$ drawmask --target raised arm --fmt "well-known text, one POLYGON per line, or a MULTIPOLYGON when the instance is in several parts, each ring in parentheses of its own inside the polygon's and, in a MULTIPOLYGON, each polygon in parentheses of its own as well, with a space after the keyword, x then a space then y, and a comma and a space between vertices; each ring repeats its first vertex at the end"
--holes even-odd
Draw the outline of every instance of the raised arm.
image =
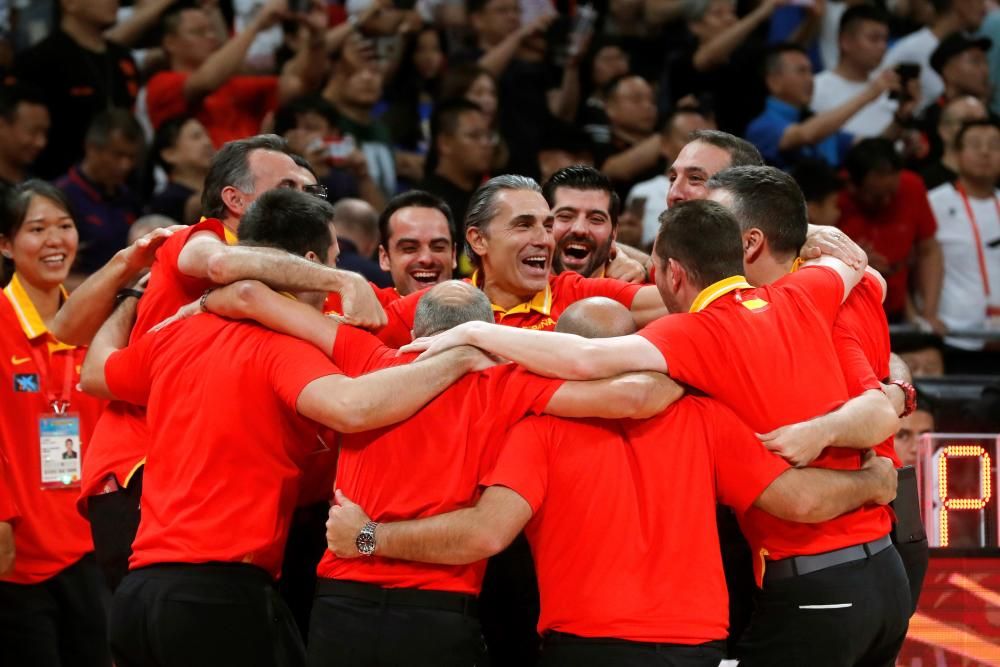
POLYGON ((801 467, 809 464, 827 447, 833 446, 857 449, 868 449, 887 439, 898 430, 899 420, 891 402, 880 389, 871 389, 853 398, 834 411, 807 421, 784 426, 769 433, 758 436, 767 448, 786 459, 790 464, 801 467))
POLYGON ((644 419, 658 414, 683 395, 685 389, 662 373, 630 373, 602 380, 580 381, 570 381, 562 384, 552 397, 544 410, 546 414, 569 418, 644 419))
POLYGON ((483 369, 493 364, 481 351, 467 347, 461 347, 426 360, 381 370, 355 378, 339 375, 332 375, 317 379, 307 385, 299 395, 296 407, 300 414, 341 433, 350 433, 380 428, 407 419, 454 382, 468 372, 483 369))
POLYGON ((693 62, 694 68, 701 73, 728 62, 730 56, 735 49, 745 42, 761 23, 767 21, 781 2, 781 0, 763 0, 755 9, 726 29, 712 37, 698 48, 694 55, 693 62))
POLYGON ((136 315, 138 300, 133 297, 126 297, 99 329, 88 349, 80 374, 80 386, 87 393, 101 398, 116 399, 108 388, 105 377, 105 365, 111 354, 127 346, 136 315))
POLYGON ((651 322, 668 314, 667 308, 658 289, 655 285, 647 285, 639 289, 632 303, 631 312, 637 328, 641 329, 651 322))
POLYGON ((325 5, 313 2, 307 15, 302 19, 299 28, 300 45, 294 57, 287 62, 283 68, 279 80, 279 101, 284 103, 309 92, 317 90, 322 84, 328 68, 328 59, 326 55, 326 36, 325 32, 327 20, 325 5))
POLYGON ((844 103, 830 110, 815 114, 807 120, 790 125, 781 136, 778 148, 782 151, 793 150, 802 146, 815 144, 840 130, 849 119, 866 106, 876 100, 886 91, 894 86, 898 87, 898 77, 893 70, 885 70, 862 91, 844 103))
POLYGON ((540 375, 575 380, 591 380, 608 378, 632 371, 650 371, 666 373, 667 369, 663 356, 652 343, 637 335, 598 339, 589 339, 565 333, 535 331, 479 322, 468 322, 431 338, 421 338, 400 349, 405 352, 425 351, 424 356, 430 356, 459 345, 471 345, 519 364, 540 375))
POLYGON ((104 36, 107 40, 126 47, 134 47, 145 34, 156 25, 164 11, 172 5, 177 0, 149 0, 135 3, 133 13, 125 20, 117 23, 112 27, 105 31, 104 36))
POLYGON ((525 39, 536 33, 543 33, 556 18, 557 14, 553 12, 540 16, 530 23, 522 26, 482 55, 479 59, 477 64, 491 73, 497 78, 501 76, 517 53, 525 39))
POLYGON ((755 501, 754 506, 782 519, 804 523, 817 523, 829 520, 869 503, 886 504, 895 498, 897 481, 896 472, 889 458, 871 456, 860 471, 844 471, 815 468, 789 469, 776 478, 755 501))
MULTIPOLYGON (((458 565, 472 563, 493 556, 508 546, 533 515, 529 503, 513 490, 499 485, 487 488, 475 506, 421 519, 379 524, 375 531, 376 548, 374 554, 385 557, 431 563, 458 565)), ((362 509, 337 490, 335 494, 336 504, 331 507, 327 524, 327 546, 337 557, 350 558, 359 556, 356 546, 356 537, 369 519, 362 509)))

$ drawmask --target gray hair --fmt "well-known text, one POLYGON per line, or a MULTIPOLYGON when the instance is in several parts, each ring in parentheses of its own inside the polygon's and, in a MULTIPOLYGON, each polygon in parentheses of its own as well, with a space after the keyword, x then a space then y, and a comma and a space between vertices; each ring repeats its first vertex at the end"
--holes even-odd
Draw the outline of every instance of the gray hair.
MULTIPOLYGON (((491 303, 484 292, 465 283, 459 283, 470 287, 466 291, 468 298, 461 301, 454 298, 443 299, 438 296, 439 290, 432 288, 420 298, 414 317, 413 334, 416 338, 435 335, 469 321, 481 321, 493 324, 494 318, 491 303)), ((461 281, 447 281, 434 287, 437 287, 461 281)))
POLYGON ((273 134, 264 134, 228 142, 215 154, 205 181, 202 197, 202 212, 205 217, 223 219, 226 213, 226 208, 222 198, 222 190, 226 187, 234 187, 249 194, 253 193, 254 179, 249 166, 249 155, 255 150, 267 150, 290 154, 287 142, 283 138, 273 134))
MULTIPOLYGON (((502 190, 528 190, 542 194, 541 187, 534 179, 519 175, 506 174, 494 177, 482 185, 473 193, 466 213, 465 222, 466 229, 477 228, 486 236, 486 230, 491 220, 499 214, 499 208, 496 198, 502 190)), ((481 266, 481 260, 467 242, 467 255, 475 266, 481 266)))

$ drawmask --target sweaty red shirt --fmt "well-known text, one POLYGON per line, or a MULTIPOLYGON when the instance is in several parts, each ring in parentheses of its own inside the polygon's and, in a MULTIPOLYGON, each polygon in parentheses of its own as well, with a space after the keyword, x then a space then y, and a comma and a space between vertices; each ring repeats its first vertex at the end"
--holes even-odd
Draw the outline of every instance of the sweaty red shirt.
MULTIPOLYGON (((114 475, 118 485, 127 486, 133 474, 143 462, 149 437, 145 422, 145 409, 119 401, 112 401, 96 426, 90 456, 84 460, 82 485, 79 503, 80 511, 85 513, 86 499, 102 492, 105 480, 110 475, 114 475)), ((209 281, 185 275, 178 270, 177 260, 184 246, 194 233, 207 231, 230 243, 235 243, 235 237, 218 220, 208 219, 172 235, 157 251, 146 290, 139 302, 136 321, 130 339, 135 341, 151 328, 176 313, 178 309, 196 300, 208 289, 215 285, 209 281)))
POLYGON ((259 134, 262 122, 267 113, 276 109, 278 101, 278 78, 273 76, 235 76, 226 81, 223 85, 194 104, 189 104, 182 93, 189 74, 175 71, 163 71, 154 75, 147 84, 147 107, 151 123, 157 130, 163 122, 170 118, 183 115, 194 115, 205 127, 217 149, 227 142, 259 134))
POLYGON ((79 488, 42 489, 39 417, 53 412, 50 397, 61 398, 68 389, 69 412, 80 416, 80 441, 77 450, 82 463, 88 461, 92 431, 106 402, 79 391, 79 374, 86 350, 62 344, 53 338, 16 275, 0 296, 0 456, 6 462, 6 476, 0 473, 0 520, 17 518, 14 533, 16 556, 14 569, 0 580, 20 584, 34 584, 51 578, 93 550, 89 524, 77 512, 75 504, 79 488))
MULTIPOLYGON (((496 323, 526 329, 553 331, 559 317, 565 309, 577 301, 596 296, 611 298, 630 309, 636 294, 643 286, 606 278, 585 278, 574 272, 567 271, 557 275, 550 275, 548 286, 529 301, 506 310, 493 303, 493 309, 496 323)), ((389 323, 378 332, 378 337, 388 346, 398 348, 412 341, 411 333, 417 306, 420 298, 426 290, 422 290, 402 298, 385 309, 389 323)))
POLYGON ((160 563, 236 562, 253 564, 278 577, 290 520, 299 492, 302 470, 317 441, 319 425, 298 415, 295 404, 302 390, 313 380, 340 372, 323 353, 306 343, 248 323, 230 321, 205 313, 144 336, 110 357, 105 370, 108 387, 119 398, 147 406, 150 439, 143 483, 142 514, 129 569, 160 563))
MULTIPOLYGON (((821 267, 806 267, 769 286, 753 288, 740 275, 706 287, 692 306, 693 312, 662 317, 638 333, 662 351, 671 377, 701 390, 723 402, 757 433, 766 433, 781 426, 808 420, 837 408, 849 398, 832 340, 833 323, 839 314, 844 284, 834 271, 821 267)), ((877 539, 890 531, 890 519, 885 507, 864 507, 823 523, 805 524, 784 521, 752 507, 739 519, 745 535, 759 556, 776 559, 824 552, 877 539)), ((861 467, 859 451, 829 446, 811 465, 852 471, 861 467)), ((762 561, 756 558, 758 575, 762 561)))
POLYGON ((717 500, 743 513, 773 480, 789 467, 778 457, 766 451, 733 413, 713 399, 686 397, 650 420, 565 420, 549 417, 523 419, 510 433, 495 468, 484 480, 484 484, 507 486, 528 501, 534 514, 525 529, 534 557, 541 598, 538 632, 557 631, 588 637, 609 637, 644 642, 696 644, 725 638, 728 624, 728 598, 714 518, 717 500))
MULTIPOLYGON (((477 498, 480 479, 493 466, 505 433, 525 414, 542 412, 562 382, 533 375, 511 364, 468 375, 454 384, 408 420, 382 429, 344 436, 337 471, 337 487, 363 507, 373 520, 381 522, 430 516, 473 505, 477 498)), ((366 582, 389 588, 401 587, 450 591, 478 595, 486 561, 465 565, 434 565, 383 558, 341 559, 327 550, 318 568, 319 577, 366 582)), ((357 329, 342 327, 338 332, 333 358, 348 375, 357 375, 398 363, 395 351, 382 345, 375 337, 357 329)))

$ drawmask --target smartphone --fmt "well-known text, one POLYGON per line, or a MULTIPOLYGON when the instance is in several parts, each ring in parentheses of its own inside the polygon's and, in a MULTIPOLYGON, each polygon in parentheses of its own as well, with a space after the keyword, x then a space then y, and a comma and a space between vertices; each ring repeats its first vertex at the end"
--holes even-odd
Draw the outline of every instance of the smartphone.
POLYGON ((909 98, 905 91, 909 81, 920 77, 921 65, 917 63, 907 62, 897 64, 895 70, 900 79, 901 85, 901 91, 890 91, 889 95, 889 99, 898 100, 904 100, 909 98))

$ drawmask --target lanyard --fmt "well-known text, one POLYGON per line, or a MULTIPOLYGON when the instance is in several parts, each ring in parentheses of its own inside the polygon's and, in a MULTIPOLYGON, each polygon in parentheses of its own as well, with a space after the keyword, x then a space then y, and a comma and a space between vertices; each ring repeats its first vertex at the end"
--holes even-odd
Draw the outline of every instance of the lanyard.
MULTIPOLYGON (((961 183, 955 182, 955 188, 963 201, 971 226, 976 248, 978 261, 985 294, 988 298, 990 295, 989 279, 982 241, 978 225, 968 197, 961 183)), ((994 194, 993 199, 997 210, 998 218, 1000 218, 1000 203, 994 194)))
MULTIPOLYGON (((65 414, 71 402, 71 394, 73 387, 73 359, 64 357, 64 374, 62 390, 58 395, 53 388, 54 383, 49 381, 50 379, 54 354, 50 352, 47 364, 37 345, 30 345, 29 349, 40 375, 44 375, 44 382, 46 398, 55 414, 65 414)), ((67 352, 63 355, 68 357, 67 352)))

